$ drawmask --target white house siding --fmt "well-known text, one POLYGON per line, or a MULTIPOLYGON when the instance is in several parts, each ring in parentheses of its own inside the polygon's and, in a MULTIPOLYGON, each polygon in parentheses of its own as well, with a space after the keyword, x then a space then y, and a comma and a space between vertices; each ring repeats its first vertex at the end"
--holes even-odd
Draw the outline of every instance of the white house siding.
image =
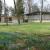
MULTIPOLYGON (((33 16, 29 16, 29 22, 40 22, 40 15, 31 15, 33 16)), ((42 21, 45 22, 50 22, 50 15, 42 15, 42 21)))
POLYGON ((40 20, 40 15, 33 15, 35 16, 31 15, 33 16, 29 16, 29 22, 39 22, 40 20))
MULTIPOLYGON (((29 19, 29 22, 40 22, 40 15, 32 15, 30 16, 25 16, 25 19, 29 19)), ((50 15, 43 15, 42 18, 43 22, 50 22, 50 15)), ((11 17, 12 19, 12 21, 7 20, 9 21, 7 22, 14 23, 18 23, 18 21, 16 17, 11 17)), ((5 17, 1 17, 1 23, 5 23, 5 17)), ((23 19, 21 17, 20 22, 23 23, 23 19)))
POLYGON ((4 23, 5 22, 5 18, 3 17, 1 17, 1 23, 4 23))
MULTIPOLYGON (((8 23, 11 23, 18 24, 18 19, 15 17, 8 17, 8 23), (9 18, 13 19, 11 20, 13 21, 9 21, 9 18)), ((5 17, 1 17, 1 19, 0 23, 5 23, 5 19, 7 19, 5 17)), ((23 19, 21 18, 20 17, 20 22, 23 23, 23 19)))
POLYGON ((23 23, 23 19, 20 19, 20 23, 23 23))
POLYGON ((17 20, 17 18, 13 17, 12 18, 12 23, 18 23, 17 20))

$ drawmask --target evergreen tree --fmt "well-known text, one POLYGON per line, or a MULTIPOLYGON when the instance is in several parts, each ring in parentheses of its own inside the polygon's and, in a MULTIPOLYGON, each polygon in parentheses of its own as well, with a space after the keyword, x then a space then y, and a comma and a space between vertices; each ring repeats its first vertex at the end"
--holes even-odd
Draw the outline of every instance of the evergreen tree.
POLYGON ((23 16, 24 12, 23 4, 23 0, 17 0, 15 9, 16 11, 16 15, 18 19, 18 24, 20 24, 20 17, 23 16))

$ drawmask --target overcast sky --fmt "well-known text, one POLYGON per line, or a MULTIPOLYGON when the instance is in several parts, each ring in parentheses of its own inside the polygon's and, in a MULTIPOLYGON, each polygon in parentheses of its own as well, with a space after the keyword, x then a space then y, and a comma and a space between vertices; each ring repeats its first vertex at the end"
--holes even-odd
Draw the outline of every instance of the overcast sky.
POLYGON ((10 6, 14 7, 12 6, 14 6, 13 0, 5 0, 7 5, 10 6))
MULTIPOLYGON (((13 7, 14 6, 13 1, 14 0, 6 0, 6 2, 8 6, 12 6, 13 7)), ((40 0, 34 0, 33 2, 38 4, 39 6, 40 4, 40 0)), ((50 0, 46 0, 48 1, 44 2, 44 5, 50 4, 50 0)))
POLYGON ((8 5, 9 6, 13 6, 13 0, 6 0, 6 2, 8 5))
MULTIPOLYGON (((7 5, 10 7, 10 6, 13 7, 14 7, 14 5, 13 0, 6 0, 7 5)), ((44 3, 45 8, 46 7, 49 7, 50 5, 50 0, 46 0, 44 3)), ((39 7, 40 9, 40 3, 41 5, 40 0, 32 0, 32 3, 36 3, 39 7)), ((27 6, 29 5, 26 4, 27 9, 26 7, 25 10, 28 14, 27 10, 28 12, 28 7, 27 6)), ((24 0, 26 1, 28 0, 24 0)))

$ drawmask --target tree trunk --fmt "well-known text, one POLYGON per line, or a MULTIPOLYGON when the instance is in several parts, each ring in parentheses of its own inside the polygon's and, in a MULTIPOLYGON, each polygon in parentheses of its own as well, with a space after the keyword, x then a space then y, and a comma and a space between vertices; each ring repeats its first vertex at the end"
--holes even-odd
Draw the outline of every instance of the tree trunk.
POLYGON ((20 17, 18 17, 18 24, 20 24, 20 17))
POLYGON ((7 21, 5 21, 7 26, 8 26, 8 18, 7 16, 5 20, 7 21))
POLYGON ((5 21, 7 26, 8 26, 8 17, 6 15, 6 5, 5 0, 4 1, 4 16, 6 17, 5 21))
POLYGON ((42 23, 42 17, 43 13, 42 15, 43 9, 43 0, 41 0, 41 6, 40 17, 40 23, 42 23))
POLYGON ((23 22, 24 24, 24 16, 22 16, 23 22))
MULTIPOLYGON (((29 10, 29 14, 32 13, 32 8, 31 10, 32 6, 32 0, 28 0, 28 4, 29 10)), ((28 16, 28 20, 29 22, 29 17, 31 16, 28 16)))
POLYGON ((15 0, 13 0, 14 4, 15 12, 15 16, 16 14, 16 5, 15 0))
POLYGON ((40 12, 40 23, 42 23, 42 12, 40 12))
POLYGON ((6 25, 8 26, 8 19, 7 17, 6 25))

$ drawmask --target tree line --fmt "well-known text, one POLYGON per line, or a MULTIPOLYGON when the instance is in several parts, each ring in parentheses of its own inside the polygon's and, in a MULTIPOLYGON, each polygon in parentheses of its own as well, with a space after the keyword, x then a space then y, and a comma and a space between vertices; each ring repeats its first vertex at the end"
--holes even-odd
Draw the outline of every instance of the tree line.
MULTIPOLYGON (((2 16, 2 15, 3 11, 2 13, 3 8, 3 4, 4 4, 4 13, 3 17, 4 15, 6 17, 6 21, 5 19, 7 26, 8 24, 8 19, 7 15, 8 17, 10 13, 8 12, 11 12, 11 15, 17 17, 18 21, 18 24, 20 24, 20 19, 21 15, 24 23, 24 14, 25 12, 24 11, 26 7, 24 7, 24 0, 13 0, 14 4, 14 8, 10 7, 9 8, 6 4, 6 1, 4 0, 4 3, 3 2, 2 4, 2 0, 0 0, 0 16, 2 16)), ((42 22, 42 17, 43 5, 44 1, 47 1, 45 0, 40 0, 41 4, 41 6, 40 10, 37 4, 33 4, 32 6, 32 0, 27 0, 28 4, 27 2, 29 10, 29 13, 31 13, 35 11, 40 11, 40 22, 42 22)), ((28 16, 28 18, 29 18, 29 17, 28 16)))

